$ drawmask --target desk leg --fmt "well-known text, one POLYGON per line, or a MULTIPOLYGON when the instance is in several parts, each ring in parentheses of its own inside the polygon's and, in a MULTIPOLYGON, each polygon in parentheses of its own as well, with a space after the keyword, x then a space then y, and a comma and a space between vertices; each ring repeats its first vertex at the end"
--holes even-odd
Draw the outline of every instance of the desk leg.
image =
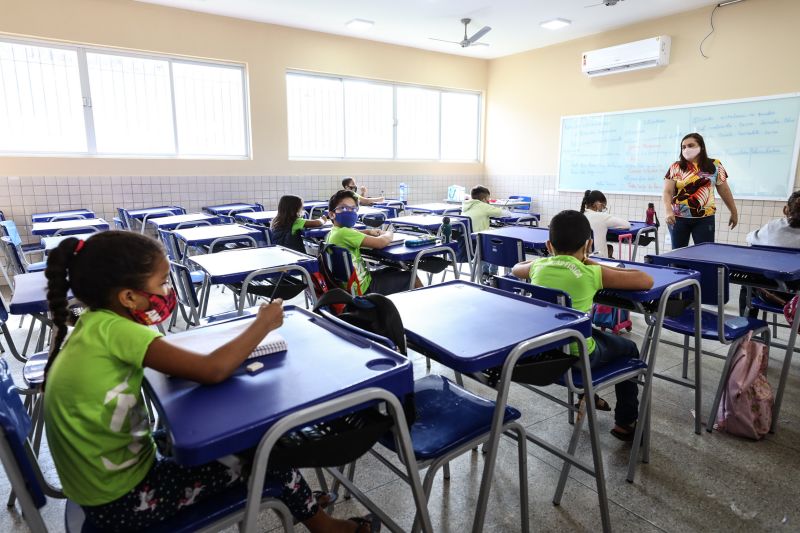
POLYGON ((777 429, 778 420, 782 402, 784 390, 790 369, 794 348, 798 334, 798 330, 800 327, 800 313, 795 318, 790 330, 790 335, 788 340, 778 387, 773 408, 772 420, 770 432, 775 433, 777 429))
POLYGON ((200 318, 206 317, 210 296, 211 285, 210 280, 210 276, 206 275, 203 281, 203 285, 201 290, 202 294, 201 306, 200 313, 200 318))

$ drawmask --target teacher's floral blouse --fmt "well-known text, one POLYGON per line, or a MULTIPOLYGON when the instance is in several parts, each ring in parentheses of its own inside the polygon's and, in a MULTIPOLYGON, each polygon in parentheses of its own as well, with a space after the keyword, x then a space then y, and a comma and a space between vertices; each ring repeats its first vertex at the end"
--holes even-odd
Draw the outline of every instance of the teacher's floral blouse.
POLYGON ((681 170, 678 160, 672 164, 666 174, 664 179, 675 180, 676 192, 672 199, 673 211, 676 217, 700 218, 714 215, 716 210, 714 195, 714 187, 727 181, 728 176, 725 169, 719 160, 713 160, 715 172, 709 173, 701 171, 696 164, 690 162, 686 171, 681 170))

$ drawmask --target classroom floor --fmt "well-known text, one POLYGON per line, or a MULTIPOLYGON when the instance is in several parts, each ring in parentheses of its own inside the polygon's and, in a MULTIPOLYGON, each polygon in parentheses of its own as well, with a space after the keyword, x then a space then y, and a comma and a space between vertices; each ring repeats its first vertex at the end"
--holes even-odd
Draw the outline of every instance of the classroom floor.
MULTIPOLYGON (((610 435, 614 413, 600 413, 600 426, 612 525, 615 531, 800 531, 800 503, 797 478, 800 462, 800 357, 796 357, 788 380, 778 432, 757 443, 719 433, 695 435, 693 431, 693 391, 657 379, 654 386, 651 463, 639 464, 634 484, 625 481, 630 447, 610 435)), ((561 464, 553 456, 529 443, 528 471, 531 529, 535 531, 600 531, 600 521, 594 479, 573 467, 560 507, 551 504, 561 464)), ((434 529, 438 532, 462 532, 470 530, 483 466, 482 454, 473 451, 451 462, 451 480, 443 481, 440 474, 435 482, 429 506, 434 529)), ((408 486, 369 455, 359 460, 355 480, 363 490, 405 529, 410 529, 414 513, 413 502, 408 486)), ((488 507, 485 532, 519 531, 519 504, 515 445, 503 439, 488 507)), ((562 408, 520 388, 513 386, 509 403, 523 412, 522 423, 530 430, 566 447, 571 430, 562 408)), ((707 356, 703 362, 703 405, 706 418, 724 362, 707 356)), ((664 344, 660 345, 657 366, 660 372, 680 375, 681 350, 664 344)), ((0 511, 0 532, 21 532, 27 530, 18 508, 0 511)), ((53 499, 41 510, 51 531, 63 531, 63 503, 53 499)), ((355 501, 343 501, 335 507, 335 515, 343 517, 364 514, 364 508, 355 501)), ((229 291, 213 296, 211 313, 233 309, 229 291)), ((773 348, 768 377, 773 385, 777 382, 783 351, 773 348)), ((18 346, 23 345, 27 328, 17 329, 20 319, 12 317, 9 324, 18 346)), ((578 452, 587 462, 592 460, 586 428, 578 452)), ((631 338, 640 344, 645 323, 636 315, 631 338)), ((266 512, 259 518, 265 532, 278 528, 278 522, 266 512)), ((56 479, 55 471, 45 447, 42 460, 49 479, 56 479)), ((414 354, 415 375, 422 376, 426 371, 424 357, 414 354)), ((5 476, 0 476, 0 500, 5 501, 10 490, 5 476)), ((467 388, 492 398, 490 390, 468 381, 467 388)), ((7 356, 17 380, 21 372, 21 364, 7 356)), ((708 341, 703 347, 723 353, 728 348, 708 341)), ((452 376, 452 372, 434 363, 431 372, 452 376)), ((606 389, 602 396, 614 405, 614 392, 606 389)), ((677 336, 665 332, 665 337, 677 341, 677 336)), ((314 485, 312 471, 306 476, 314 485)), ((730 305, 738 301, 733 293, 730 305)))

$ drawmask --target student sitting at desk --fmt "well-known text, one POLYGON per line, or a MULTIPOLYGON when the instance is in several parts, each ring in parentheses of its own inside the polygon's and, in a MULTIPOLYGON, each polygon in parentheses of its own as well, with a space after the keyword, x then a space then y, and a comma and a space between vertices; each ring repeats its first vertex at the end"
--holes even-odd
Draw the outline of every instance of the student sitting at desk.
MULTIPOLYGON (((488 188, 481 185, 477 185, 470 190, 470 199, 463 200, 461 215, 470 217, 473 232, 487 231, 490 227, 490 219, 493 217, 511 217, 516 216, 510 211, 490 204, 489 199, 491 194, 488 188)), ((498 267, 481 260, 481 283, 486 283, 492 276, 498 272, 498 267)))
MULTIPOLYGON (((759 229, 749 233, 747 237, 748 244, 753 245, 770 246, 800 249, 800 191, 796 191, 790 195, 783 209, 784 217, 779 219, 772 220, 759 229)), ((784 306, 794 295, 781 292, 758 289, 758 296, 772 304, 784 306)), ((743 287, 740 291, 740 315, 744 316, 744 311, 747 304, 747 290, 743 287)), ((757 317, 759 310, 751 309, 749 313, 750 317, 757 317)))
MULTIPOLYGON (((162 246, 154 239, 134 232, 108 230, 84 241, 69 237, 50 253, 45 273, 48 281, 48 301, 56 333, 45 369, 46 429, 49 446, 65 495, 82 506, 88 522, 101 531, 141 531, 157 525, 185 508, 246 481, 246 470, 216 462, 189 468, 157 454, 141 391, 145 366, 170 375, 209 384, 223 381, 236 371, 267 333, 281 326, 283 313, 281 299, 261 307, 248 328, 221 347, 207 354, 194 353, 163 341, 160 333, 148 327, 169 319, 177 301, 169 280, 170 266, 162 246), (66 343, 69 289, 88 309, 80 317, 74 330, 66 343)), ((297 469, 270 468, 266 476, 279 480, 283 487, 281 498, 295 517, 314 532, 370 531, 372 526, 366 519, 338 520, 323 512, 307 484, 297 469)))
POLYGON ((613 246, 607 243, 606 235, 609 229, 630 229, 630 222, 624 219, 610 215, 607 210, 607 200, 604 194, 598 190, 586 190, 580 206, 580 212, 584 214, 589 222, 593 233, 595 253, 602 257, 613 257, 613 246))
POLYGON ((328 220, 325 216, 312 220, 304 218, 305 213, 303 205, 303 201, 300 197, 292 195, 284 195, 279 199, 277 214, 271 223, 271 230, 274 244, 280 245, 302 253, 306 253, 301 231, 306 228, 319 227, 325 224, 328 220))
MULTIPOLYGON (((373 229, 357 230, 352 227, 356 224, 358 207, 356 194, 349 190, 341 190, 334 194, 329 200, 329 215, 334 225, 326 239, 326 243, 345 248, 350 253, 354 269, 353 278, 342 287, 356 296, 370 292, 388 295, 407 290, 410 283, 410 272, 389 268, 371 272, 361 254, 361 248, 383 249, 393 242, 393 233, 373 229)), ((418 277, 415 281, 415 287, 422 287, 418 277)))
MULTIPOLYGON (((516 264, 513 269, 513 275, 523 279, 529 279, 535 285, 561 290, 569 294, 574 309, 586 313, 590 313, 595 294, 603 288, 627 290, 645 290, 653 286, 653 278, 646 273, 632 269, 611 267, 593 262, 588 255, 592 248, 591 227, 586 217, 577 211, 565 210, 554 216, 550 223, 549 239, 546 245, 551 256, 516 264)), ((592 369, 619 359, 639 358, 639 351, 634 341, 593 328, 592 335, 586 342, 592 369)), ((612 435, 623 441, 633 440, 638 411, 638 389, 635 381, 629 380, 616 384, 615 426, 611 431, 612 435)), ((597 410, 611 410, 606 401, 596 396, 594 401, 597 410)))
POLYGON ((367 197, 367 188, 364 186, 360 186, 360 191, 353 177, 347 177, 342 180, 342 186, 343 190, 347 190, 353 192, 356 196, 358 204, 360 205, 369 206, 386 201, 384 197, 367 197))

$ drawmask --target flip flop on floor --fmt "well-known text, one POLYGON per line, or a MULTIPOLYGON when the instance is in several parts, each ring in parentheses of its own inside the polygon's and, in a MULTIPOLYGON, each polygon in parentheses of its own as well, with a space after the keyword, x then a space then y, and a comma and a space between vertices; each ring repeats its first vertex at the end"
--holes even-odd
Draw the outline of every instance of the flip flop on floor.
POLYGON ((315 500, 321 509, 326 509, 330 505, 334 504, 338 499, 338 494, 333 491, 324 492, 326 491, 314 490, 312 494, 315 500))
POLYGON ((634 422, 634 424, 625 426, 618 426, 626 431, 619 431, 616 427, 611 429, 610 433, 616 438, 625 442, 631 442, 634 440, 636 425, 634 422))
MULTIPOLYGON (((611 411, 611 408, 607 401, 595 394, 594 399, 595 397, 595 409, 599 411, 611 411)), ((579 402, 575 404, 575 408, 580 408, 580 402, 583 398, 583 395, 579 395, 579 402)))
POLYGON ((378 533, 381 529, 381 523, 379 517, 373 514, 368 514, 362 517, 351 517, 346 520, 357 523, 357 533, 362 533, 367 531, 370 533, 378 533), (366 526, 370 529, 365 529, 364 526, 366 526))

